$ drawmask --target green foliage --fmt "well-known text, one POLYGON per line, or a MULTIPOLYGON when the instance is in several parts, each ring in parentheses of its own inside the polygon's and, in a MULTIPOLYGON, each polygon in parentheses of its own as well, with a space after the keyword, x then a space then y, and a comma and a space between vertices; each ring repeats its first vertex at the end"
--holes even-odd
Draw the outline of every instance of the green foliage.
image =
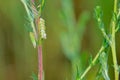
POLYGON ((88 62, 89 64, 90 65, 94 65, 92 64, 93 58, 93 56, 91 54, 88 61, 90 62, 88 62))
POLYGON ((38 79, 37 75, 33 73, 32 75, 32 79, 34 80, 38 80, 38 79))
POLYGON ((107 62, 108 58, 108 54, 104 52, 103 51, 100 55, 99 59, 101 70, 102 76, 103 76, 105 80, 110 80, 109 76, 108 75, 108 67, 107 62))
POLYGON ((89 65, 81 76, 79 80, 83 79, 87 73, 92 67, 94 65, 90 65, 92 64, 96 64, 96 62, 99 63, 100 67, 96 77, 96 80, 100 80, 102 76, 105 80, 110 80, 110 77, 108 75, 108 64, 107 62, 108 58, 108 54, 106 52, 108 47, 110 46, 112 52, 113 62, 114 64, 115 80, 118 80, 119 78, 119 72, 117 64, 116 50, 115 41, 115 35, 116 33, 119 29, 119 15, 120 15, 118 11, 117 13, 117 0, 113 0, 115 1, 114 4, 114 11, 111 21, 110 25, 111 24, 109 35, 108 36, 105 30, 104 25, 104 24, 102 20, 103 13, 101 7, 99 6, 98 5, 95 9, 95 17, 97 21, 99 28, 101 31, 104 37, 104 40, 103 45, 100 50, 92 61, 91 64, 89 65))
MULTIPOLYGON (((73 27, 71 24, 71 28, 69 28, 69 24, 64 26, 68 27, 67 28, 68 32, 65 32, 61 34, 61 39, 63 50, 65 51, 65 55, 69 58, 67 59, 72 59, 77 56, 78 56, 78 55, 80 52, 81 45, 80 47, 82 37, 85 30, 85 26, 89 18, 89 13, 87 12, 86 12, 82 13, 82 14, 79 18, 78 22, 74 22, 74 21, 72 18, 71 21, 67 18, 68 15, 67 16, 68 13, 66 13, 66 17, 68 20, 67 19, 68 23, 72 24, 76 23, 76 27, 75 24, 73 27)), ((63 16, 63 20, 66 21, 66 20, 63 16)), ((69 16, 73 16, 74 15, 70 15, 70 13, 69 16)), ((66 9, 65 11, 67 12, 66 9)), ((70 0, 66 0, 68 1, 70 0)))
POLYGON ((36 47, 36 46, 41 44, 42 39, 46 39, 45 26, 45 20, 41 18, 40 19, 41 15, 41 13, 43 6, 44 8, 45 0, 41 0, 40 3, 42 3, 38 5, 41 5, 37 7, 39 8, 38 10, 36 6, 35 7, 35 3, 34 0, 33 1, 31 0, 21 0, 21 1, 23 4, 27 13, 28 18, 27 19, 28 22, 26 26, 27 31, 29 31, 30 38, 32 43, 35 49, 36 47), (40 13, 39 11, 40 10, 40 13))
POLYGON ((103 15, 103 14, 102 10, 100 6, 96 6, 95 11, 95 16, 98 21, 100 20, 98 19, 101 19, 103 15))
POLYGON ((100 6, 96 6, 95 11, 95 17, 98 23, 100 29, 103 29, 104 28, 104 24, 102 20, 103 13, 101 7, 100 6))
POLYGON ((76 80, 79 80, 80 75, 79 71, 80 71, 77 65, 77 71, 75 72, 77 72, 76 76, 76 80))
POLYGON ((32 10, 31 4, 32 6, 32 1, 28 0, 21 0, 21 1, 23 4, 27 13, 28 19, 29 21, 33 21, 34 19, 33 15, 35 14, 33 14, 31 8, 32 10))
POLYGON ((100 67, 96 75, 95 80, 102 80, 103 79, 102 74, 102 68, 100 67))
POLYGON ((38 11, 40 15, 41 13, 44 8, 46 0, 39 0, 40 5, 38 5, 39 10, 38 8, 38 11))
MULTIPOLYGON (((30 36, 31 42, 32 42, 34 47, 36 47, 36 38, 37 34, 36 29, 34 23, 34 14, 32 9, 34 8, 32 8, 33 4, 32 6, 33 2, 29 0, 21 0, 21 1, 23 4, 27 13, 28 19, 29 22, 26 24, 29 24, 27 28, 30 32, 30 36), (32 31, 32 32, 31 33, 31 31, 32 31)), ((34 9, 36 10, 35 7, 34 9)))
MULTIPOLYGON (((103 13, 102 9, 100 6, 96 6, 95 11, 95 17, 99 27, 103 35, 104 39, 103 44, 98 52, 95 57, 96 58, 91 59, 90 62, 89 66, 84 70, 83 62, 86 62, 82 57, 81 47, 82 38, 84 33, 86 24, 89 19, 90 15, 89 12, 83 12, 80 17, 79 15, 78 21, 76 21, 75 16, 73 4, 72 0, 61 0, 62 8, 61 12, 62 20, 65 24, 67 31, 61 34, 60 39, 61 37, 61 42, 65 56, 70 60, 72 64, 73 76, 73 80, 83 80, 88 71, 94 66, 98 64, 100 65, 99 68, 98 74, 96 78, 96 80, 99 80, 101 77, 105 79, 106 80, 110 80, 108 72, 108 53, 106 53, 108 47, 110 47, 112 52, 115 74, 115 80, 118 80, 119 68, 118 70, 116 54, 115 39, 115 35, 118 30, 119 32, 120 26, 120 12, 117 8, 116 0, 115 0, 114 11, 111 21, 110 29, 109 34, 107 34, 103 20, 102 21, 103 13)), ((35 20, 39 19, 41 17, 41 13, 44 7, 45 3, 45 1, 43 0, 39 0, 41 4, 40 5, 36 7, 33 2, 32 2, 28 0, 21 0, 23 3, 26 10, 28 16, 28 20, 30 25, 29 31, 31 40, 34 46, 36 46, 36 43, 39 43, 39 38, 41 43, 42 37, 41 37, 42 32, 45 33, 45 23, 43 19, 43 23, 40 23, 40 21, 38 21, 40 26, 36 26, 39 25, 35 23, 35 20), (38 31, 43 28, 41 26, 42 24, 44 31, 42 30, 40 35, 38 31)), ((34 74, 32 79, 37 80, 37 78, 34 74)), ((46 36, 45 34, 42 35, 46 36)), ((85 56, 84 58, 86 59, 85 56)))
POLYGON ((71 3, 73 3, 72 0, 61 0, 62 7, 61 14, 63 18, 65 24, 66 24, 69 31, 72 30, 75 25, 76 21, 75 23, 75 17, 73 4, 71 3))
MULTIPOLYGON (((117 31, 120 31, 120 9, 118 10, 118 14, 115 14, 115 19, 116 19, 116 22, 118 22, 116 23, 116 33, 117 31)), ((120 8, 120 7, 119 7, 120 8)))
POLYGON ((74 65, 76 62, 76 66, 74 71, 76 72, 72 73, 77 77, 72 79, 75 80, 80 80, 80 77, 82 74, 86 65, 85 63, 86 63, 89 56, 88 53, 82 53, 81 55, 80 53, 80 57, 76 60, 78 61, 74 62, 74 65))
POLYGON ((97 21, 99 28, 101 31, 104 37, 106 42, 110 45, 111 44, 110 35, 112 34, 107 35, 106 30, 105 32, 104 24, 102 20, 102 16, 103 14, 102 10, 100 6, 96 6, 95 10, 95 14, 96 16, 95 17, 97 21))
POLYGON ((108 66, 107 62, 108 58, 108 54, 104 52, 103 51, 100 55, 98 62, 99 60, 99 67, 100 65, 98 72, 96 76, 96 79, 94 80, 99 80, 103 79, 106 80, 110 80, 110 78, 108 72, 108 66))
POLYGON ((38 4, 40 5, 36 7, 35 1, 33 0, 21 0, 21 1, 23 4, 27 13, 28 19, 29 23, 28 21, 28 27, 29 25, 28 29, 30 38, 32 43, 35 49, 37 46, 38 50, 38 57, 39 55, 38 59, 38 63, 39 61, 38 66, 38 75, 39 75, 37 79, 37 77, 34 73, 32 76, 33 80, 38 80, 39 78, 39 80, 43 79, 43 76, 44 78, 42 71, 43 73, 43 68, 40 67, 43 67, 42 60, 41 61, 42 57, 41 54, 42 56, 42 45, 41 47, 42 43, 42 40, 45 39, 46 39, 46 34, 45 30, 46 30, 45 24, 45 20, 41 18, 41 16, 42 8, 43 8, 45 3, 44 0, 42 0, 40 4, 38 4))
POLYGON ((82 40, 85 29, 86 24, 90 17, 90 16, 89 12, 83 12, 79 17, 78 21, 75 20, 75 16, 73 4, 71 3, 73 3, 72 0, 61 0, 62 7, 61 14, 62 20, 65 24, 67 31, 62 33, 60 37, 61 38, 61 42, 65 56, 71 61, 72 65, 73 78, 71 79, 76 80, 77 80, 82 72, 83 70, 83 64, 81 63, 86 62, 83 58, 87 59, 83 56, 81 56, 83 55, 79 53, 83 53, 81 51, 81 40, 82 40))
POLYGON ((86 25, 88 21, 90 18, 90 13, 87 11, 82 11, 84 12, 80 14, 82 15, 80 15, 76 24, 76 30, 78 33, 80 38, 79 38, 81 42, 81 40, 82 38, 86 28, 86 25))
POLYGON ((120 66, 118 66, 118 70, 120 73, 120 66))
MULTIPOLYGON (((88 12, 84 12, 84 14, 83 12, 79 18, 79 20, 76 25, 78 26, 73 26, 70 30, 69 27, 67 27, 68 32, 65 32, 61 34, 61 38, 62 46, 66 56, 69 58, 67 59, 72 59, 76 57, 77 57, 80 52, 81 46, 80 47, 81 43, 81 42, 83 35, 83 34, 85 30, 85 26, 89 18, 89 13, 88 12)), ((65 25, 68 26, 69 26, 70 25, 65 25)))

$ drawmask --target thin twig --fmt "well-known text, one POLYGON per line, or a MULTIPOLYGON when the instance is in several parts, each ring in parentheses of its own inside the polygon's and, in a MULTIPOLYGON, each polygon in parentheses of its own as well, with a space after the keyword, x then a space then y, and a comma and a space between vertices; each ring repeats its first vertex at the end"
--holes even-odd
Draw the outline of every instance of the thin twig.
POLYGON ((103 52, 105 48, 106 47, 102 46, 97 54, 90 65, 89 65, 81 76, 79 80, 82 80, 88 72, 96 62, 97 61, 99 57, 102 52, 102 50, 103 52))

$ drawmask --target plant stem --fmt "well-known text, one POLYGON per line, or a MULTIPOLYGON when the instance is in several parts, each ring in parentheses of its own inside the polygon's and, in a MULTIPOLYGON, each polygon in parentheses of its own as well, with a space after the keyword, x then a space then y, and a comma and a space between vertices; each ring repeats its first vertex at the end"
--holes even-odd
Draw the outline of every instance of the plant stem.
POLYGON ((38 48, 38 80, 43 80, 43 69, 42 56, 42 45, 39 45, 38 48))
POLYGON ((92 62, 87 68, 81 76, 79 80, 82 80, 91 68, 96 62, 98 60, 99 56, 105 48, 106 47, 102 46, 99 51, 95 57, 92 62))
POLYGON ((114 13, 117 13, 117 0, 114 0, 114 13))
POLYGON ((30 21, 31 26, 33 30, 35 37, 36 39, 37 34, 35 28, 34 22, 32 18, 31 19, 31 15, 28 7, 25 1, 23 0, 20 1, 23 3, 23 4, 27 13, 28 17, 30 21))
POLYGON ((112 39, 113 41, 111 46, 113 59, 114 66, 115 70, 114 68, 115 77, 115 80, 119 80, 119 75, 117 63, 116 53, 115 40, 114 42, 115 38, 112 39))
MULTIPOLYGON (((119 80, 119 75, 117 63, 116 50, 116 44, 115 40, 116 26, 116 22, 114 21, 111 23, 113 24, 112 29, 112 42, 111 47, 113 60, 114 67, 115 79, 115 80, 119 80)), ((117 14, 117 0, 114 0, 114 13, 117 14)))

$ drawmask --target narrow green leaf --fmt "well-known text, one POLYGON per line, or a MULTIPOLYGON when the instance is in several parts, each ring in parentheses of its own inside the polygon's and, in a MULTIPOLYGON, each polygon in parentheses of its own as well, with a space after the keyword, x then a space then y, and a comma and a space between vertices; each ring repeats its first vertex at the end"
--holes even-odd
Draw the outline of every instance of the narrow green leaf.
POLYGON ((37 75, 33 73, 32 75, 32 79, 34 80, 38 80, 38 79, 37 75))
POLYGON ((102 20, 103 13, 101 7, 100 6, 96 6, 95 11, 94 9, 95 13, 95 17, 98 23, 98 25, 100 29, 104 29, 104 24, 102 20))
POLYGON ((101 64, 102 74, 105 80, 110 80, 108 72, 108 67, 107 63, 108 57, 107 53, 103 52, 102 52, 99 58, 100 64, 101 64))
POLYGON ((96 6, 95 11, 95 18, 98 20, 102 18, 103 14, 102 10, 100 6, 96 6))
POLYGON ((62 4, 62 13, 64 15, 64 19, 63 20, 66 22, 66 24, 69 31, 71 31, 73 29, 73 27, 75 27, 75 23, 77 22, 75 21, 74 8, 73 6, 72 0, 62 0, 61 3, 62 4), (66 20, 66 21, 65 20, 66 20))
POLYGON ((39 14, 41 17, 41 13, 44 8, 46 0, 39 0, 40 3, 38 7, 39 7, 39 14))
POLYGON ((76 31, 77 31, 80 37, 81 39, 85 30, 86 26, 87 23, 90 18, 90 13, 86 11, 84 12, 80 15, 78 20, 77 25, 76 31))

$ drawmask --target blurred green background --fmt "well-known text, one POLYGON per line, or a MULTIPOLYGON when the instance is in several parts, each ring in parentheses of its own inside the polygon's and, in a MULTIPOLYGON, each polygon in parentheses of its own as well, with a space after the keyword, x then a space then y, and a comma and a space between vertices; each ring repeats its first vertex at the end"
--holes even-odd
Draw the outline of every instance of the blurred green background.
MULTIPOLYGON (((29 35, 24 25, 26 21, 26 13, 24 8, 20 0, 0 0, 0 80, 32 80, 31 76, 33 72, 37 74, 37 50, 33 48, 32 44, 29 38, 29 35)), ((42 14, 42 17, 46 20, 47 34, 47 39, 44 41, 43 46, 44 47, 43 52, 43 59, 45 75, 45 80, 71 80, 72 71, 71 62, 64 54, 63 47, 62 49, 60 38, 61 33, 66 31, 65 25, 63 24, 64 20, 60 18, 60 12, 62 9, 61 1, 65 1, 63 0, 46 0, 46 2, 44 10, 42 14)), ((90 17, 87 23, 86 22, 86 27, 83 35, 81 47, 81 51, 86 53, 88 56, 92 54, 94 57, 95 55, 99 49, 102 43, 103 38, 101 33, 97 26, 97 25, 93 16, 94 8, 97 5, 101 5, 104 13, 104 20, 106 28, 107 29, 108 29, 110 24, 109 24, 111 17, 113 8, 113 0, 73 0, 73 4, 75 16, 75 20, 77 21, 82 12, 87 11, 90 13, 90 17)), ((120 41, 119 43, 120 36, 118 32, 117 34, 117 41, 116 39, 117 45, 117 51, 118 63, 120 63, 120 58, 119 54, 120 52, 119 47, 120 49, 120 41)), ((89 72, 87 76, 89 80, 94 80, 94 78, 96 71, 95 72, 96 67, 92 67, 94 68, 89 72)), ((111 65, 110 68, 110 74, 111 80, 113 80, 113 73, 111 65)), ((109 63, 111 64, 112 62, 111 58, 111 54, 109 54, 109 63)), ((85 63, 87 63, 86 66, 88 65, 88 57, 85 63)))

